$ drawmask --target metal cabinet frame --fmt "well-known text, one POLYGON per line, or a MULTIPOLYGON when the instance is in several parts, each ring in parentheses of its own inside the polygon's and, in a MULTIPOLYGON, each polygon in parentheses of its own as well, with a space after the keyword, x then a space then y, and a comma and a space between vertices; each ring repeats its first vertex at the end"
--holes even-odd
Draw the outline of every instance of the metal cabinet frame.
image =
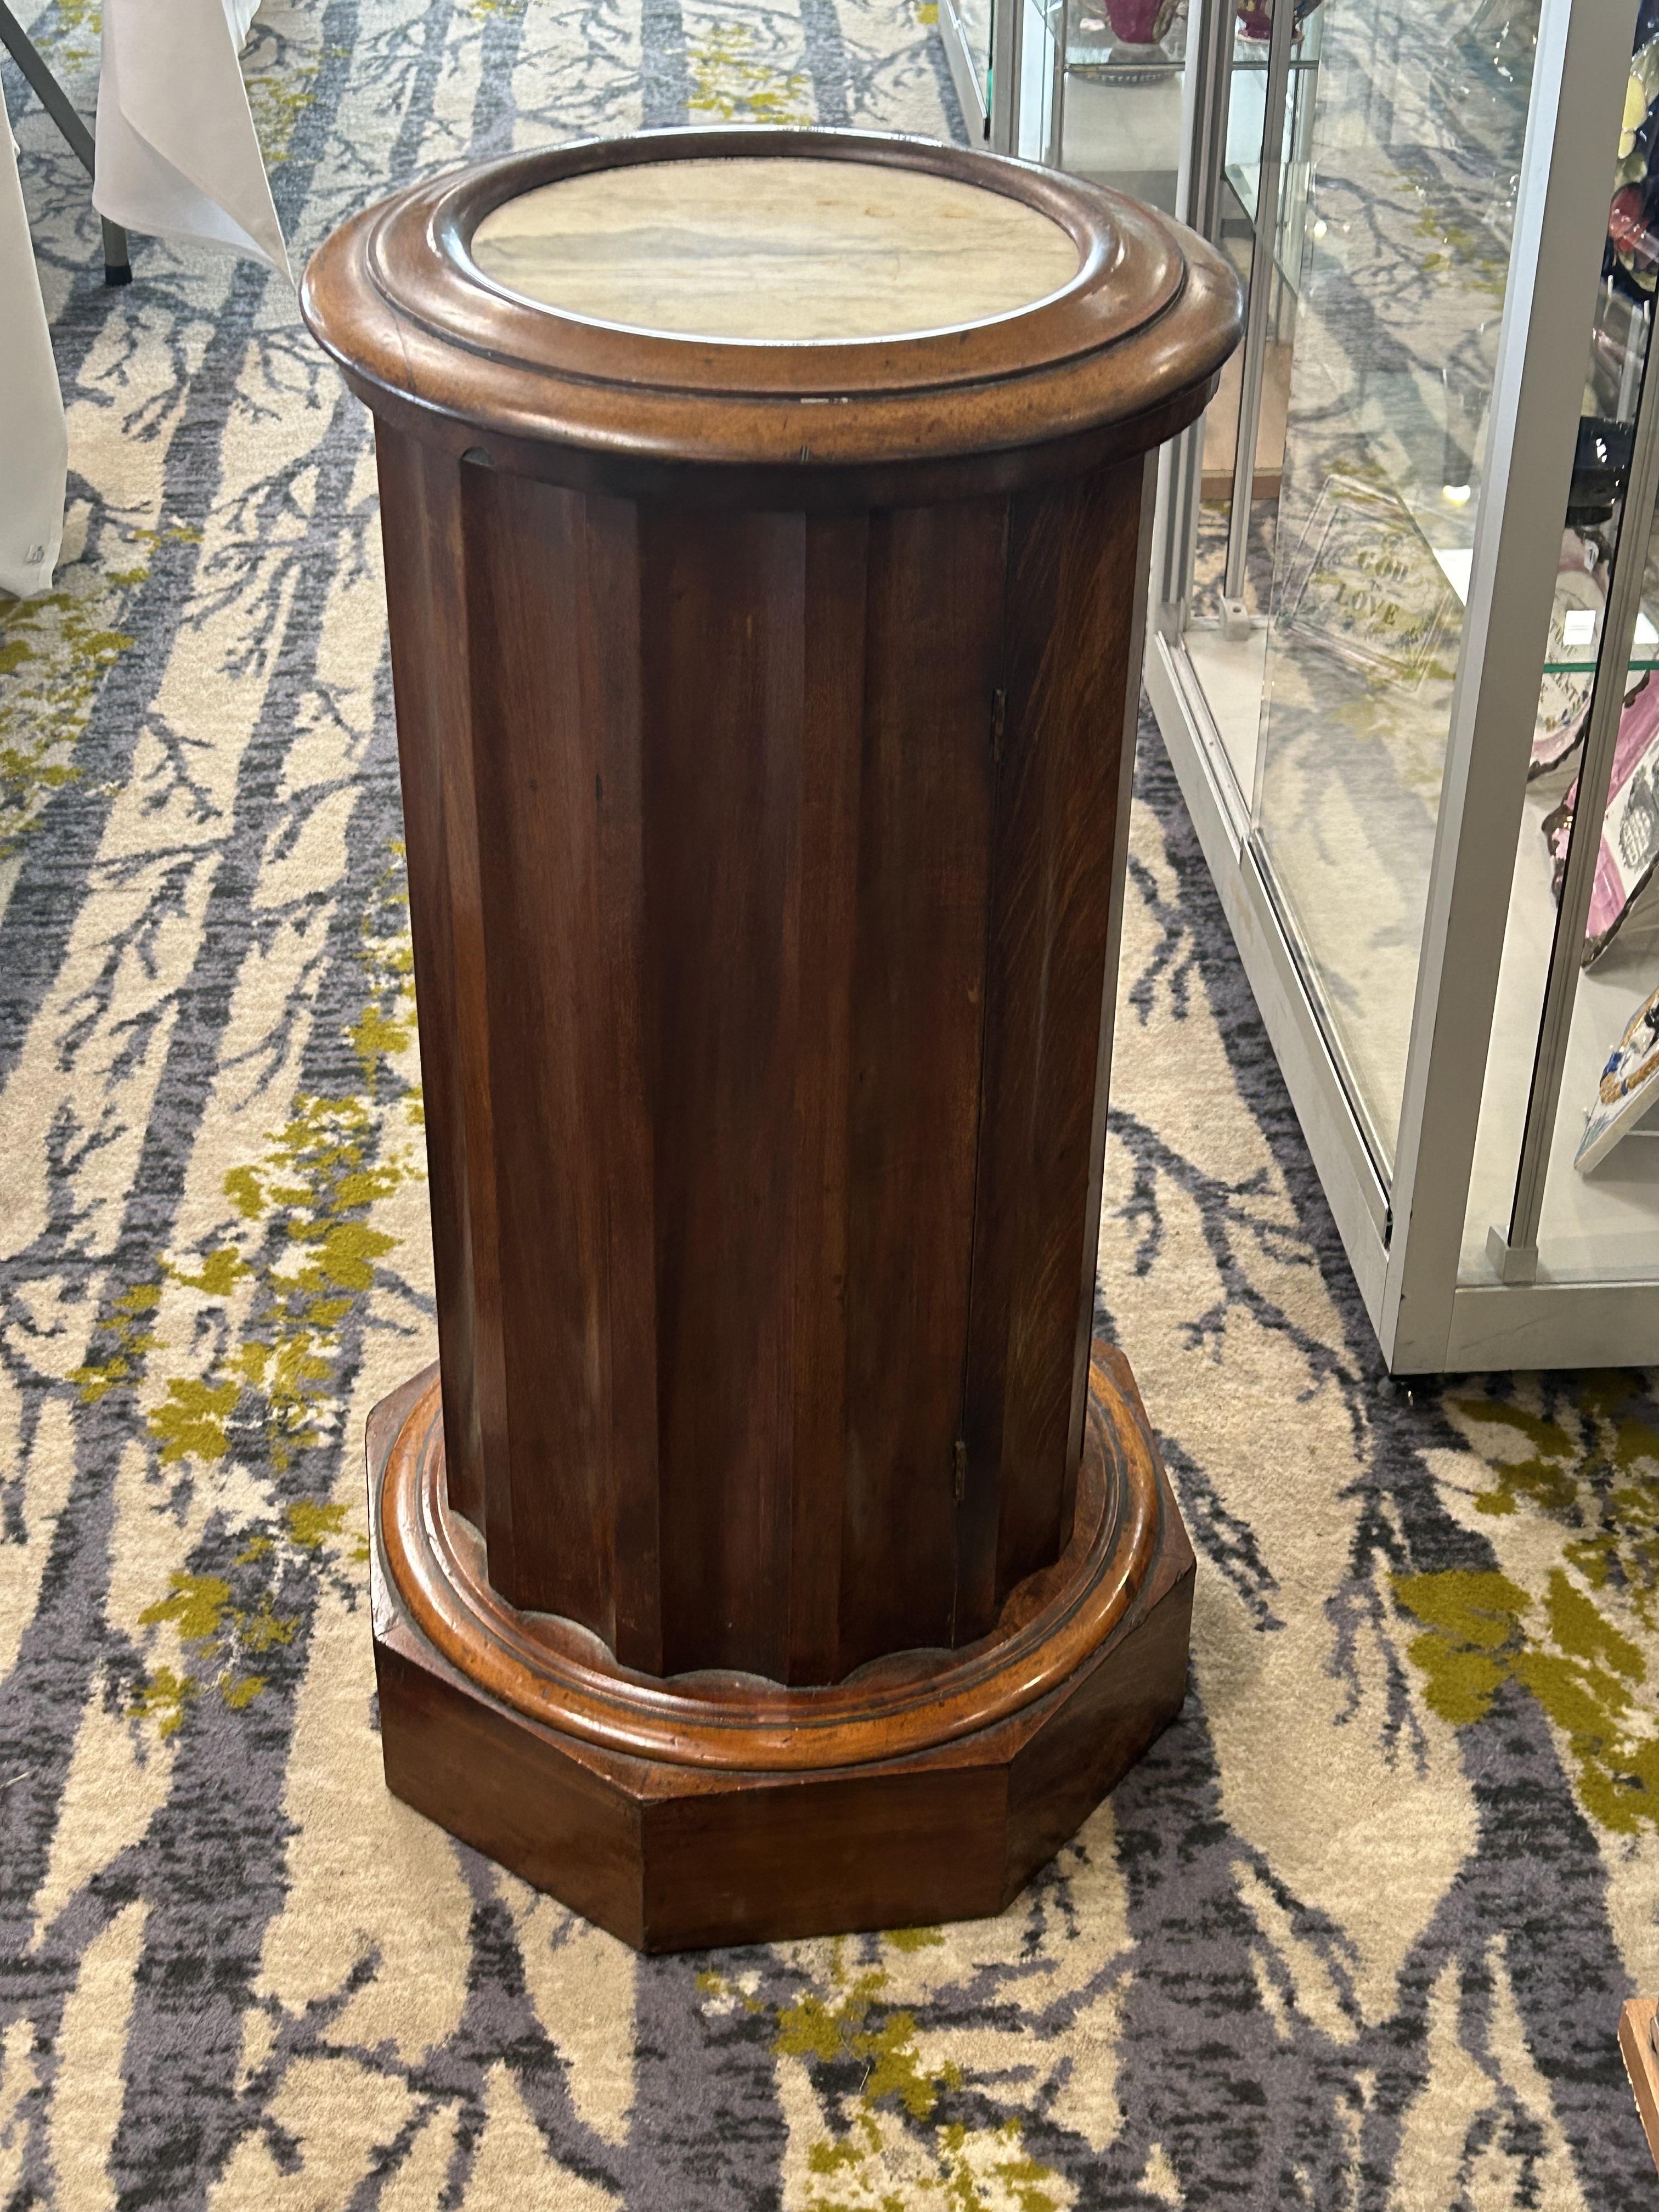
MULTIPOLYGON (((1016 143, 1022 66, 1030 61, 1024 51, 1023 13, 1030 0, 991 0, 991 63, 988 100, 980 78, 957 0, 939 0, 938 26, 970 144, 1011 155, 1020 150, 1016 143)), ((1028 154, 1047 155, 1047 149, 1026 149, 1028 154)))
MULTIPOLYGON (((1529 1260, 1523 1231, 1537 1220, 1523 1148, 1522 1188, 1510 1223, 1495 1224, 1489 1280, 1459 1279, 1460 1256, 1524 795, 1526 757, 1514 733, 1534 726, 1636 15, 1635 0, 1543 0, 1468 597, 1463 622, 1393 1176, 1385 1181, 1250 841, 1249 795, 1241 791, 1183 643, 1180 585, 1195 519, 1201 425, 1165 453, 1161 460, 1146 680, 1157 718, 1383 1354, 1394 1373, 1648 1364, 1659 1358, 1659 1280, 1551 1281, 1529 1260)), ((1213 237, 1231 46, 1232 0, 1192 0, 1178 212, 1213 237)), ((1532 1105, 1558 1093, 1567 1035, 1547 1001, 1532 1105)), ((1622 681, 1635 617, 1632 601, 1622 640, 1611 608, 1597 684, 1622 681)), ((1659 417, 1658 374, 1649 378, 1644 412, 1659 417)), ((1627 529, 1647 529, 1632 490, 1627 529)))

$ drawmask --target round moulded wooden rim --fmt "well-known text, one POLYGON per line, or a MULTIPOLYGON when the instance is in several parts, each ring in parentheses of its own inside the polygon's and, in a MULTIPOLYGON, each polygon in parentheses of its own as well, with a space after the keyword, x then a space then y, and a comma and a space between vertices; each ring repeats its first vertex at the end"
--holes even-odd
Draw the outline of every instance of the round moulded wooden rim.
POLYGON ((629 386, 743 397, 775 394, 832 399, 855 393, 934 389, 1033 373, 1127 337, 1167 309, 1184 282, 1185 264, 1172 231, 1137 206, 1058 173, 923 140, 845 131, 706 131, 690 129, 587 143, 472 168, 416 191, 405 208, 393 203, 367 246, 369 266, 384 298, 408 301, 435 333, 533 365, 629 386), (1072 239, 1079 266, 1065 286, 1003 316, 949 328, 854 340, 774 341, 653 332, 569 313, 515 292, 472 260, 471 238, 485 217, 512 200, 559 181, 615 167, 761 158, 842 161, 916 171, 1015 199, 1051 220, 1072 239))
POLYGON ((557 473, 489 447, 490 438, 580 450, 615 460, 797 470, 971 459, 1124 425, 1115 451, 1144 450, 1200 412, 1241 329, 1240 288, 1229 264, 1188 230, 1121 196, 1055 171, 925 140, 842 131, 684 130, 537 149, 408 187, 341 225, 312 258, 301 289, 306 320, 370 405, 430 437, 459 424, 485 459, 537 473, 557 473), (955 328, 858 341, 726 339, 653 333, 561 312, 514 292, 474 264, 469 247, 477 224, 504 203, 564 179, 632 164, 748 158, 828 160, 914 169, 1020 200, 1065 228, 1079 252, 1076 275, 1027 308, 955 328))
POLYGON ((473 1534, 453 1515, 446 1496, 440 1387, 435 1376, 411 1405, 387 1455, 377 1517, 386 1568, 415 1626, 449 1663, 480 1689, 532 1722, 623 1756, 717 1770, 787 1773, 871 1764, 941 1747, 1015 1716, 1073 1677, 1123 1619, 1146 1580, 1156 1552, 1162 1512, 1157 1469, 1146 1432, 1103 1364, 1093 1364, 1074 1537, 1057 1564, 1012 1592, 997 1632, 957 1651, 894 1656, 836 1685, 791 1688, 740 1674, 685 1675, 658 1681, 617 1666, 587 1662, 556 1646, 489 1586, 473 1534))

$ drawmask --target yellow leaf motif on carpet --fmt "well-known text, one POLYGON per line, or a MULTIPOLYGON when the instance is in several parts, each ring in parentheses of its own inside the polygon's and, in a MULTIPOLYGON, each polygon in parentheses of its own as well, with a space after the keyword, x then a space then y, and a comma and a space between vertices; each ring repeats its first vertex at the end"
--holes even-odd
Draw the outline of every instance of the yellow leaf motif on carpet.
MULTIPOLYGON (((1073 2194, 1059 2176, 1024 2149, 1022 2121, 1013 2114, 995 2125, 974 2125, 950 2116, 949 2100, 965 2087, 962 2069, 948 2058, 932 2063, 922 2051, 923 2032, 914 2011, 884 2002, 890 1976, 882 1964, 854 1969, 844 1938, 828 1946, 828 1980, 773 2011, 773 2048, 780 2061, 799 2067, 811 2083, 811 2108, 815 2117, 805 2147, 804 2212, 881 2212, 934 2201, 957 2212, 1060 2212, 1073 2194), (856 2086, 842 2087, 840 2076, 855 2069, 856 2086)), ((742 1981, 705 1971, 696 1978, 713 2016, 739 2010, 753 2014, 769 2009, 742 1981)), ((882 1940, 903 1951, 934 1947, 944 1940, 936 1929, 904 1929, 882 1940)), ((803 2097, 786 2088, 785 2104, 802 2107, 803 2097)))
MULTIPOLYGON (((167 1377, 162 1395, 142 1413, 160 1466, 267 1466, 278 1477, 335 1437, 343 1413, 340 1374, 345 1324, 398 1240, 366 1218, 377 1203, 425 1172, 418 1151, 386 1145, 391 1109, 406 1127, 418 1096, 406 1082, 382 1101, 383 1077, 414 1042, 412 970, 399 844, 381 876, 362 927, 363 1003, 343 1032, 364 1073, 362 1094, 302 1093, 257 1158, 228 1168, 221 1183, 234 1212, 189 1259, 161 1259, 155 1279, 128 1287, 108 1307, 98 1352, 71 1376, 86 1403, 140 1383, 148 1355, 168 1350, 163 1302, 185 1291, 197 1338, 205 1319, 216 1346, 204 1373, 167 1377)), ((231 1711, 246 1709, 266 1686, 266 1674, 251 1662, 292 1641, 301 1616, 276 1608, 276 1578, 301 1564, 312 1572, 346 1534, 344 1505, 301 1496, 246 1528, 230 1571, 234 1577, 173 1572, 167 1595, 140 1612, 141 1625, 175 1631, 185 1665, 155 1664, 135 1690, 126 1710, 169 1736, 182 1728, 190 1702, 209 1681, 231 1711)), ((368 1549, 361 1534, 351 1540, 346 1563, 361 1567, 368 1549)))
MULTIPOLYGON (((270 1138, 260 1158, 229 1168, 222 1182, 236 1218, 193 1267, 164 1261, 161 1277, 217 1303, 248 1284, 252 1293, 237 1333, 207 1376, 170 1379, 165 1399, 145 1415, 165 1462, 219 1462, 231 1448, 234 1422, 259 1424, 276 1474, 331 1433, 338 1412, 335 1384, 342 1328, 397 1240, 362 1218, 371 1206, 423 1172, 423 1162, 409 1149, 386 1150, 386 1111, 379 1098, 382 1070, 410 1045, 414 1032, 412 964, 399 844, 381 878, 362 929, 365 1003, 345 1033, 363 1070, 364 1093, 344 1096, 301 1093, 287 1123, 270 1138)), ((114 1302, 111 1352, 76 1372, 86 1399, 131 1376, 137 1353, 163 1348, 159 1339, 139 1324, 161 1300, 160 1285, 131 1289, 114 1302)))
POLYGON ((313 20, 295 12, 284 18, 285 27, 279 32, 262 19, 253 23, 243 63, 243 75, 251 112, 266 170, 275 170, 289 159, 296 125, 313 101, 324 53, 320 47, 303 58, 295 50, 299 44, 290 27, 313 27, 313 20))
POLYGON ((82 1402, 94 1405, 118 1382, 131 1380, 145 1353, 163 1348, 145 1319, 159 1304, 161 1294, 159 1284, 145 1283, 131 1286, 116 1297, 103 1328, 111 1346, 103 1356, 71 1370, 67 1379, 78 1387, 82 1402))
POLYGON ((702 40, 691 43, 689 54, 692 85, 687 108, 690 118, 799 126, 811 125, 816 119, 807 79, 799 71, 787 73, 756 50, 755 34, 746 26, 715 23, 702 40))
POLYGON ((1551 1415, 1514 1403, 1462 1400, 1454 1409, 1473 1426, 1495 1428, 1522 1455, 1497 1457, 1492 1482, 1474 1498, 1484 1514, 1508 1516, 1529 1509, 1540 1510, 1568 1531, 1561 1556, 1595 1589, 1616 1588, 1644 1627, 1659 1632, 1659 1432, 1631 1411, 1631 1378, 1626 1375, 1584 1376, 1576 1402, 1551 1415))
POLYGON ((0 603, 0 676, 9 679, 0 692, 0 862, 19 852, 53 793, 82 776, 72 756, 88 726, 105 675, 136 642, 122 624, 131 596, 149 575, 150 550, 165 539, 200 539, 201 531, 174 525, 160 531, 134 528, 120 533, 122 544, 141 548, 137 558, 120 566, 99 531, 77 558, 66 550, 55 588, 27 599, 8 598, 0 603))
MULTIPOLYGON (((235 1711, 246 1708, 266 1686, 264 1675, 239 1669, 247 1655, 263 1653, 290 1642, 300 1624, 298 1616, 277 1615, 266 1591, 249 1607, 234 1604, 231 1584, 221 1577, 177 1572, 170 1576, 170 1596, 145 1609, 139 1617, 143 1626, 173 1625, 182 1644, 200 1647, 202 1664, 221 1662, 214 1684, 226 1704, 235 1711)), ((164 1665, 149 1676, 128 1709, 135 1717, 157 1719, 161 1736, 174 1734, 182 1723, 186 1701, 200 1686, 194 1674, 181 1675, 164 1665)), ((250 1558, 246 1551, 238 1559, 239 1565, 250 1558)))
POLYGON ((1659 1736, 1653 1732, 1651 1712, 1636 1696, 1647 1680, 1643 1656, 1559 1568, 1550 1572, 1541 1625, 1534 1627, 1538 1608, 1532 1596, 1500 1572, 1456 1571, 1395 1577, 1395 1595, 1425 1627, 1408 1646, 1408 1656, 1425 1675, 1429 1706, 1453 1725, 1468 1726, 1485 1719, 1499 1689, 1510 1680, 1530 1693, 1569 1742, 1580 1801, 1592 1818, 1606 1827, 1631 1833, 1645 1822, 1659 1826, 1659 1736))

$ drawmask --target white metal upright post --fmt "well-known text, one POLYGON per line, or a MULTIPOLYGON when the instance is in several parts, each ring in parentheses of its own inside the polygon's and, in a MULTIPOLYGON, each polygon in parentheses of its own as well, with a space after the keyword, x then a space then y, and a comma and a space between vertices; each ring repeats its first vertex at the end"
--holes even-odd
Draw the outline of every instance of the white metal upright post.
POLYGON ((1470 1179, 1533 732, 1535 722, 1636 20, 1636 0, 1543 0, 1474 549, 1437 827, 1392 1189, 1393 1230, 1378 1334, 1395 1371, 1432 1371, 1446 1365, 1470 1179))
MULTIPOLYGON (((1175 215, 1206 240, 1218 246, 1234 39, 1235 0, 1191 0, 1182 92, 1182 140, 1175 215)), ((1153 623, 1174 638, 1184 629, 1199 518, 1205 423, 1202 417, 1160 453, 1157 531, 1153 559, 1153 623)))
POLYGON ((1249 284, 1241 368, 1241 392, 1223 593, 1224 622, 1230 632, 1243 633, 1249 626, 1243 598, 1252 514, 1256 454, 1268 335, 1268 319, 1275 276, 1287 97, 1296 22, 1295 0, 1273 0, 1267 56, 1264 121, 1259 167, 1249 284))
POLYGON ((1648 540, 1659 483, 1659 380, 1650 363, 1642 378, 1632 453, 1623 498, 1613 570, 1577 787, 1577 792, 1558 908, 1508 1231, 1492 1224, 1487 1248, 1504 1281, 1532 1281, 1537 1273, 1539 1226, 1612 772, 1644 580, 1648 540))

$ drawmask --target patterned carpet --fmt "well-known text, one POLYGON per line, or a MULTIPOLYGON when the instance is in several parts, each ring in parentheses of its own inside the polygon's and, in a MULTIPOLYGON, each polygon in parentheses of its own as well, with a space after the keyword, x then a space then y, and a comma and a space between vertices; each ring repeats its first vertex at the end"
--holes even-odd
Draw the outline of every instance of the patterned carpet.
MULTIPOLYGON (((1019 1903, 998 1923, 644 1963, 408 1814, 380 1784, 365 1587, 361 1444, 368 1407, 434 1352, 430 1270, 374 495, 368 428, 264 272, 138 241, 131 290, 105 292, 82 179, 7 71, 70 414, 72 485, 66 564, 50 599, 0 609, 0 2207, 684 2212, 1057 2212, 1065 2206, 1620 2211, 1655 2199, 1613 2035, 1620 2000, 1659 1981, 1659 1403, 1639 1377, 1462 1380, 1417 1395, 1388 1383, 1154 733, 1143 733, 1101 1258, 1103 1319, 1133 1358, 1200 1553, 1191 1695, 1182 1721, 1019 1903)), ((248 67, 281 211, 299 252, 393 179, 553 134, 726 115, 958 127, 923 0, 299 1, 264 9, 248 67)), ((52 0, 36 27, 90 106, 88 0, 52 0)))

